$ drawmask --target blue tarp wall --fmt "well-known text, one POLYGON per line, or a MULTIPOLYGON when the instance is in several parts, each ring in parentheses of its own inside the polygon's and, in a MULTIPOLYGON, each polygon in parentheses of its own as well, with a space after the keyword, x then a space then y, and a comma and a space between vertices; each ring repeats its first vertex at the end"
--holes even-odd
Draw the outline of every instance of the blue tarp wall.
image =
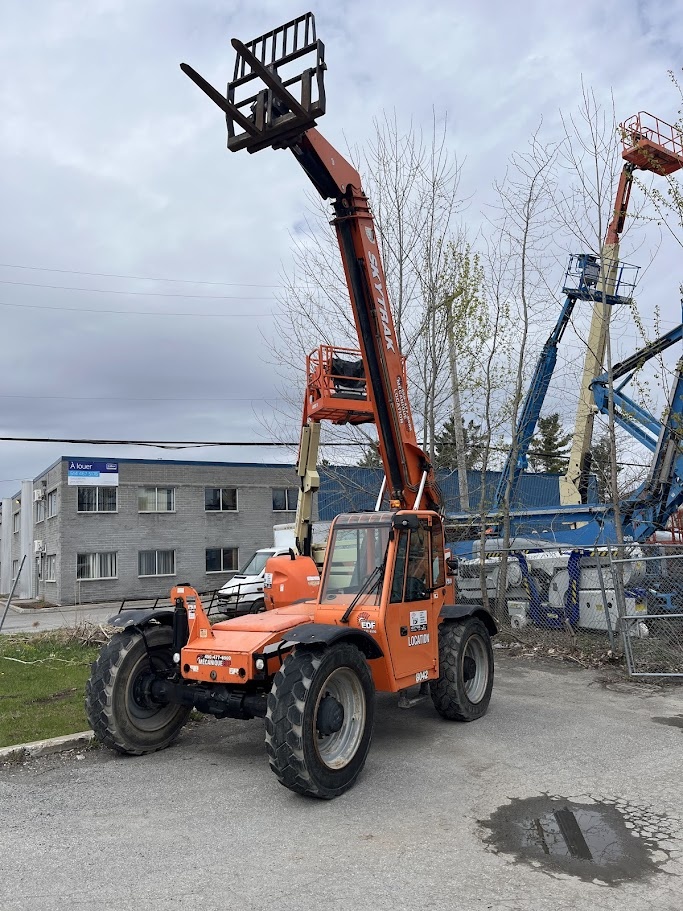
MULTIPOLYGON (((321 483, 318 499, 319 520, 328 521, 340 513, 373 510, 384 474, 382 470, 352 466, 320 466, 319 470, 321 483)), ((528 509, 560 506, 559 474, 524 473, 520 480, 517 497, 510 506, 515 509, 528 509)), ((439 470, 436 475, 444 496, 446 516, 462 513, 458 489, 458 474, 456 470, 439 470)), ((482 475, 481 471, 468 471, 468 482, 471 513, 480 513, 482 475)), ((488 471, 483 475, 484 485, 484 511, 489 510, 501 472, 488 471)), ((589 503, 597 503, 596 486, 593 482, 589 503)))

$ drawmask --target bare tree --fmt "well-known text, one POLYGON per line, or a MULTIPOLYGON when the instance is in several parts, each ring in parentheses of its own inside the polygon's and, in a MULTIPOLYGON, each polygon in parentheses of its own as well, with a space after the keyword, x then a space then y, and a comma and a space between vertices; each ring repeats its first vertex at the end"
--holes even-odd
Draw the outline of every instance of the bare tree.
MULTIPOLYGON (((495 256, 488 266, 496 277, 495 291, 499 310, 505 301, 512 318, 508 322, 512 345, 507 351, 510 385, 505 409, 509 417, 511 445, 510 459, 515 463, 518 443, 515 431, 528 377, 529 345, 534 341, 547 309, 549 293, 546 265, 552 241, 552 192, 553 170, 557 153, 556 146, 541 143, 538 132, 531 137, 528 152, 512 154, 505 179, 496 185, 497 203, 488 225, 494 239, 489 248, 495 251, 495 256)), ((502 505, 502 544, 504 555, 500 565, 496 598, 498 610, 502 609, 507 582, 507 563, 504 553, 509 549, 511 528, 510 513, 513 477, 511 473, 507 484, 502 505)))
MULTIPOLYGON (((375 121, 375 137, 365 153, 354 155, 376 220, 391 304, 401 349, 406 357, 416 424, 428 452, 433 452, 436 429, 449 410, 448 351, 443 330, 443 301, 454 290, 445 277, 455 276, 453 265, 465 239, 456 221, 463 204, 458 195, 460 167, 447 142, 447 122, 434 116, 428 134, 411 125, 401 129, 395 114, 375 121)), ((327 205, 312 197, 304 223, 292 239, 294 270, 284 278, 285 289, 270 346, 285 387, 280 393, 292 403, 270 424, 271 432, 278 423, 290 423, 301 404, 295 392, 302 384, 293 380, 298 371, 297 357, 303 366, 305 353, 322 343, 357 347, 357 338, 336 240, 329 228, 327 205)), ((326 428, 325 439, 370 440, 368 430, 326 428)))

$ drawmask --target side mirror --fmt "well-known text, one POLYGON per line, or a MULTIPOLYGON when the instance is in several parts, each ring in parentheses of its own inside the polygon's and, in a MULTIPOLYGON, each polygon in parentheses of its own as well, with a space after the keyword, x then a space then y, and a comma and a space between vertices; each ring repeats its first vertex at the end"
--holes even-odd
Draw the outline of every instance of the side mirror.
POLYGON ((446 560, 446 564, 449 570, 454 573, 457 571, 458 565, 458 557, 451 557, 446 560))

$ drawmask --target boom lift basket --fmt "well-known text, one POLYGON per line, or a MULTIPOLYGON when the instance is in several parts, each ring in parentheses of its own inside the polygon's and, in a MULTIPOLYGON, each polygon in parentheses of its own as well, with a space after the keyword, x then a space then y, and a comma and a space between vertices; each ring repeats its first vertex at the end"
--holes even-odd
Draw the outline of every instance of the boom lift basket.
POLYGON ((181 64, 181 68, 226 114, 229 150, 236 151, 245 148, 252 153, 267 147, 287 148, 296 143, 303 133, 316 125, 316 118, 325 114, 324 70, 324 45, 316 36, 314 14, 307 13, 246 43, 232 38, 232 44, 237 53, 233 78, 227 87, 227 98, 223 96, 187 64, 181 64), (313 57, 311 66, 300 70, 300 57, 313 57), (255 80, 265 84, 261 89, 254 85, 255 80))
POLYGON ((683 167, 683 136, 678 128, 646 112, 641 111, 620 125, 622 134, 623 148, 622 157, 635 166, 643 170, 648 170, 661 175, 668 175, 683 167))
POLYGON ((562 292, 574 300, 602 302, 608 305, 631 304, 637 278, 639 267, 631 264, 606 260, 602 264, 598 254, 571 254, 562 292), (601 280, 604 277, 608 290, 606 294, 601 289, 601 280), (604 276, 600 274, 602 269, 604 276))
POLYGON ((305 410, 304 420, 311 418, 317 421, 328 420, 336 424, 358 424, 371 422, 375 419, 360 351, 355 349, 326 346, 321 346, 307 356, 307 372, 305 410))

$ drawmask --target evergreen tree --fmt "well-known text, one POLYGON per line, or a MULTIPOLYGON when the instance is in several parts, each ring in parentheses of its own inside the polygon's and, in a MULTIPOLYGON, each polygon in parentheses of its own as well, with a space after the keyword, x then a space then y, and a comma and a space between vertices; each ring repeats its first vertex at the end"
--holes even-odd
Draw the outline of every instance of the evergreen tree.
POLYGON ((567 466, 567 459, 572 435, 563 433, 559 413, 555 413, 545 417, 539 417, 537 431, 529 448, 528 459, 531 470, 535 472, 563 473, 567 466))
MULTIPOLYGON (((457 448, 455 430, 455 419, 453 415, 444 424, 442 428, 435 436, 435 468, 457 469, 457 448)), ((462 419, 465 444, 465 462, 467 469, 476 469, 481 467, 483 448, 483 436, 480 425, 471 420, 466 425, 462 419)))

